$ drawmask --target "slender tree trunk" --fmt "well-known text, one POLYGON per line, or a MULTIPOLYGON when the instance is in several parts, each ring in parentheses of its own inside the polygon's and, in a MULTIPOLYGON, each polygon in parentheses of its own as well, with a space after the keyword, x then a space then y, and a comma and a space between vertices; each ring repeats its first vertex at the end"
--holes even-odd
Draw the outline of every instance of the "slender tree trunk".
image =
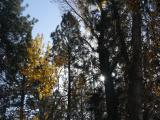
POLYGON ((147 107, 146 101, 144 104, 144 111, 143 116, 143 120, 149 120, 149 109, 147 107))
POLYGON ((71 107, 70 103, 71 99, 71 81, 70 68, 70 61, 71 53, 71 49, 69 45, 68 46, 68 107, 67 120, 70 120, 71 107))
POLYGON ((39 120, 45 120, 45 116, 46 106, 46 99, 47 101, 46 96, 45 98, 39 99, 39 120))
POLYGON ((139 3, 135 3, 135 7, 133 11, 132 29, 132 39, 133 55, 133 59, 131 67, 131 72, 129 77, 131 84, 129 88, 129 95, 128 93, 129 101, 129 120, 143 120, 142 106, 141 103, 142 85, 142 78, 141 55, 141 18, 140 7, 140 3, 138 2, 139 3))
POLYGON ((6 120, 6 115, 5 115, 7 108, 7 104, 9 101, 9 99, 7 98, 3 106, 2 115, 2 119, 5 120, 6 120))
POLYGON ((83 111, 83 91, 81 89, 81 120, 84 120, 83 111))
POLYGON ((24 99, 25 95, 24 90, 25 79, 25 75, 23 75, 23 79, 21 83, 22 88, 21 93, 21 97, 20 110, 20 120, 23 120, 24 118, 24 113, 23 108, 24 110, 23 106, 24 108, 24 99))

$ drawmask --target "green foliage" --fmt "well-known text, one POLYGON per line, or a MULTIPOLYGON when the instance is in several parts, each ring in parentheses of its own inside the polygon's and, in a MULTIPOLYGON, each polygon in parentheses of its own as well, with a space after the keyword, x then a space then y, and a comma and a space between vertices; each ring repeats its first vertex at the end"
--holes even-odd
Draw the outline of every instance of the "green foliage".
POLYGON ((30 36, 33 24, 37 21, 34 19, 30 21, 28 19, 29 17, 22 16, 21 14, 25 7, 21 7, 22 0, 1 0, 0 3, 0 54, 0 77, 1 87, 3 92, 1 94, 3 97, 0 98, 1 106, 1 118, 0 119, 12 119, 16 115, 16 111, 19 111, 18 108, 21 108, 22 107, 20 95, 24 97, 22 94, 23 89, 22 82, 23 77, 22 76, 19 72, 19 63, 23 61, 24 61, 24 56, 25 50, 24 41, 28 41, 28 37, 30 40, 30 36), (11 110, 13 109, 11 108, 17 108, 17 109, 18 110, 11 110), (4 114, 6 114, 10 113, 8 112, 12 113, 7 116, 4 114), (9 111, 7 109, 12 109, 9 111), (8 92, 7 93, 7 94, 4 93, 8 92))

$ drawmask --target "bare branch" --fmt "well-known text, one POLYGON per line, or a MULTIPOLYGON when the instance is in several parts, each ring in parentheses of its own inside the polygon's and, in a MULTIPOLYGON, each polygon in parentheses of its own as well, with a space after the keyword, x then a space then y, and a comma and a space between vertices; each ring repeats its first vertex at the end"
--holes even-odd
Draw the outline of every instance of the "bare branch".
MULTIPOLYGON (((76 11, 70 4, 67 0, 64 0, 69 7, 71 8, 74 13, 84 21, 85 25, 91 29, 91 32, 95 37, 97 40, 99 38, 96 33, 95 33, 93 29, 92 24, 90 26, 87 22, 86 19, 81 16, 81 15, 76 12, 76 11)), ((90 21, 90 23, 91 23, 91 22, 90 21)))
POLYGON ((80 38, 80 40, 86 42, 92 50, 93 52, 97 52, 97 50, 95 50, 92 46, 86 39, 82 38, 80 38))

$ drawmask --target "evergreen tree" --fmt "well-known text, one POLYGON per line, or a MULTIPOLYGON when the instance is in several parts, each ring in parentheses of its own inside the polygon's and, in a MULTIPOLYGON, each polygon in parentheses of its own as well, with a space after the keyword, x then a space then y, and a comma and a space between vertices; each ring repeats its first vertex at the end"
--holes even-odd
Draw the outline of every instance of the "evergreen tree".
MULTIPOLYGON (((51 36, 53 40, 53 47, 52 49, 54 54, 56 52, 58 56, 67 56, 66 62, 64 70, 67 71, 67 75, 66 80, 67 78, 68 87, 63 89, 67 89, 67 99, 69 104, 68 105, 68 111, 70 110, 75 112, 68 113, 68 119, 85 119, 85 114, 87 114, 87 112, 85 108, 86 103, 85 99, 86 95, 85 95, 87 90, 88 84, 86 79, 86 74, 89 77, 89 71, 92 71, 90 67, 91 63, 91 62, 86 61, 90 59, 91 58, 86 58, 91 55, 90 52, 85 43, 82 39, 85 39, 81 35, 79 28, 79 24, 76 19, 70 12, 66 14, 64 14, 60 27, 59 25, 56 30, 56 31, 51 34, 51 36), (80 111, 79 114, 75 110, 80 111), (82 86, 80 85, 83 84, 82 86)), ((94 60, 92 58, 90 61, 94 60)), ((91 79, 89 78, 87 78, 87 79, 91 79)))
POLYGON ((67 119, 69 119, 70 120, 71 116, 71 86, 73 81, 73 77, 74 77, 72 72, 71 65, 72 64, 76 61, 76 55, 78 50, 75 50, 79 48, 79 44, 81 44, 79 39, 80 37, 79 25, 77 21, 69 11, 68 13, 63 15, 61 25, 59 30, 57 27, 56 32, 51 33, 51 36, 53 40, 53 53, 54 51, 58 52, 58 55, 61 56, 66 56, 67 60, 66 58, 67 64, 64 66, 67 66, 68 76, 68 94, 67 92, 68 100, 68 106, 67 119))
POLYGON ((24 104, 24 93, 22 89, 23 87, 23 78, 21 74, 19 72, 19 62, 23 60, 24 60, 24 53, 25 49, 23 43, 29 39, 31 38, 31 32, 33 24, 36 22, 34 18, 32 21, 28 21, 28 17, 24 16, 21 15, 21 14, 25 7, 21 7, 22 0, 1 0, 0 3, 0 47, 0 59, 1 57, 0 66, 0 73, 1 87, 3 91, 2 94, 1 95, 4 97, 1 97, 1 108, 1 115, 2 119, 12 119, 13 115, 17 117, 14 113, 16 112, 13 109, 13 114, 9 114, 8 116, 5 116, 6 112, 10 112, 6 110, 9 109, 16 107, 20 107, 23 108, 24 104), (6 96, 3 93, 4 93, 7 92, 6 96), (20 95, 21 97, 18 96, 20 95), (20 103, 21 100, 21 105, 20 103))

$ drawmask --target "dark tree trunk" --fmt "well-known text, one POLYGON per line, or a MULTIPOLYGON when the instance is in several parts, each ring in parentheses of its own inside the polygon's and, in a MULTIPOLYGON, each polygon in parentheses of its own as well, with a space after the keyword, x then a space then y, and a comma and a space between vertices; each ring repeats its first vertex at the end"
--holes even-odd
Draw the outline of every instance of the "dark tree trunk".
POLYGON ((23 112, 24 106, 24 101, 25 95, 24 90, 25 80, 25 76, 23 74, 23 79, 21 83, 22 88, 21 91, 21 97, 20 110, 20 120, 23 120, 24 118, 24 110, 23 112))
POLYGON ((43 99, 39 99, 39 119, 41 120, 45 120, 45 112, 46 108, 45 110, 46 106, 46 98, 41 98, 43 99))
POLYGON ((7 108, 7 104, 9 101, 9 99, 7 98, 3 106, 2 115, 1 119, 2 118, 4 120, 6 120, 6 115, 5 115, 7 108))
POLYGON ((140 3, 138 2, 139 3, 135 3, 135 7, 133 11, 132 29, 132 41, 133 53, 133 57, 131 67, 130 76, 129 74, 129 79, 131 83, 129 89, 128 95, 129 99, 128 103, 129 105, 129 119, 132 120, 143 120, 142 106, 141 103, 142 85, 142 78, 141 55, 141 18, 140 7, 140 3))
POLYGON ((100 67, 101 73, 105 78, 105 89, 106 99, 106 103, 108 118, 107 116, 108 120, 119 120, 118 109, 118 99, 114 89, 113 81, 113 77, 111 76, 112 72, 110 68, 110 64, 108 60, 109 58, 108 54, 106 49, 102 49, 99 51, 99 55, 100 67), (108 59, 104 59, 106 58, 108 57, 108 59))
POLYGON ((68 109, 67 116, 67 120, 70 120, 71 106, 70 107, 71 95, 71 81, 70 68, 70 63, 71 65, 70 61, 71 57, 70 59, 71 55, 71 49, 69 45, 68 46, 68 109))
POLYGON ((143 120, 149 120, 149 109, 147 108, 148 106, 145 101, 144 106, 144 111, 143 116, 143 120))
POLYGON ((120 38, 121 48, 121 52, 124 59, 126 63, 128 70, 128 77, 131 84, 130 83, 128 94, 128 105, 127 105, 129 116, 129 120, 142 120, 143 118, 141 103, 141 97, 142 87, 141 89, 142 83, 142 79, 141 60, 141 15, 139 9, 140 11, 140 3, 135 3, 134 6, 133 16, 132 27, 132 40, 133 54, 133 58, 131 62, 130 63, 127 51, 127 48, 124 40, 124 36, 121 29, 120 22, 120 18, 114 0, 112 0, 114 15, 114 16, 117 21, 116 25, 117 27, 117 31, 120 38))
POLYGON ((107 120, 119 120, 118 109, 118 98, 115 92, 114 85, 113 86, 113 81, 112 72, 109 60, 110 52, 109 54, 108 47, 107 49, 104 45, 105 37, 104 39, 105 33, 105 25, 106 19, 105 19, 106 14, 104 10, 101 10, 101 20, 100 33, 100 37, 98 39, 98 51, 99 55, 100 69, 101 73, 105 78, 105 87, 106 101, 107 113, 108 115, 107 120))
POLYGON ((83 98, 82 100, 83 95, 83 91, 81 89, 81 120, 84 120, 83 109, 83 98))

